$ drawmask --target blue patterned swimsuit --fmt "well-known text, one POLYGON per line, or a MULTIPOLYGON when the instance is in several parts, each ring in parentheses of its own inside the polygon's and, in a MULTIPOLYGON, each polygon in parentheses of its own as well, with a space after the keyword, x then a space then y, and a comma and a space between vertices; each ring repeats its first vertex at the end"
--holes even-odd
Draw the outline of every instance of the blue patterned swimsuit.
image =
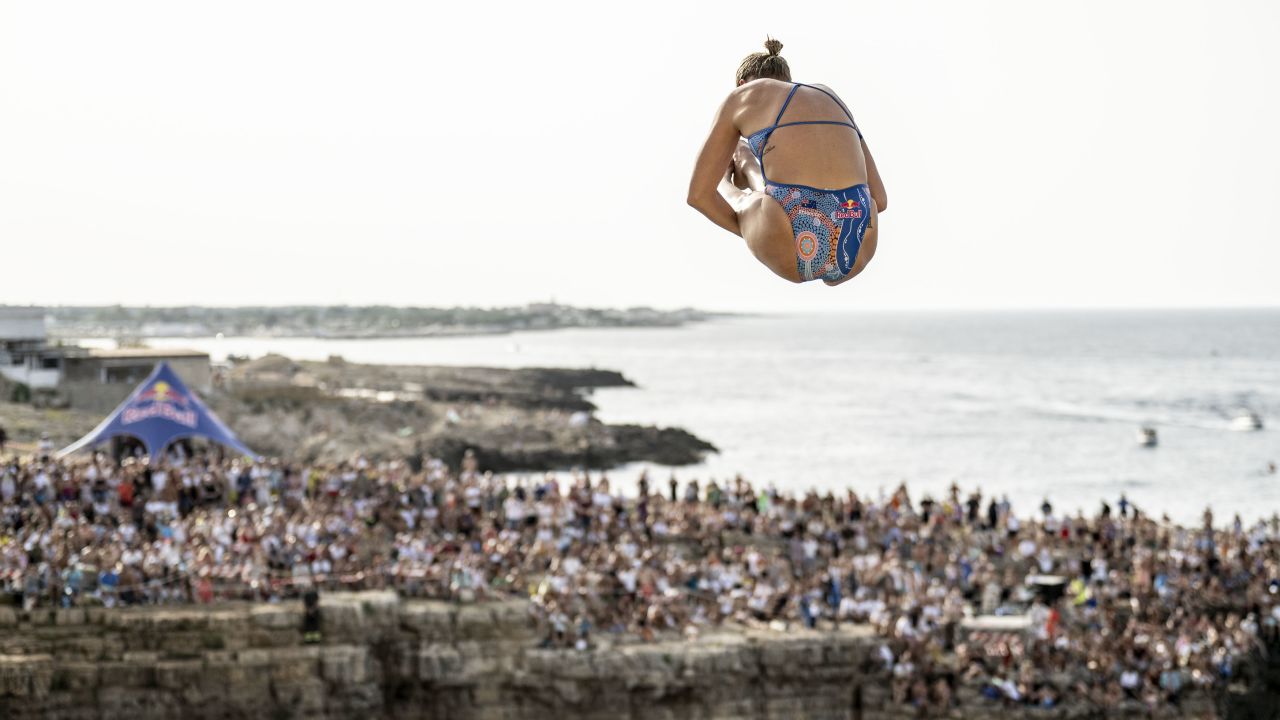
POLYGON ((802 280, 808 281, 820 278, 828 285, 839 283, 851 272, 871 217, 872 207, 869 186, 865 183, 838 190, 820 189, 802 185, 769 181, 764 170, 764 149, 772 133, 780 127, 820 124, 847 126, 862 136, 847 109, 834 95, 822 88, 795 82, 773 124, 750 135, 747 139, 751 150, 759 162, 765 179, 765 191, 783 207, 791 222, 797 258, 797 269, 802 280), (782 118, 799 87, 811 88, 824 93, 837 103, 849 118, 849 122, 831 121, 802 121, 781 123, 782 118))

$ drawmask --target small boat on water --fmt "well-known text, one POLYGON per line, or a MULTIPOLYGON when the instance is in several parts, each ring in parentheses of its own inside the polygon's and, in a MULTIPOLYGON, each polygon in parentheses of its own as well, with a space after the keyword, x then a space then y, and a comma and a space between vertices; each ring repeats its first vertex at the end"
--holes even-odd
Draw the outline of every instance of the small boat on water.
POLYGON ((1142 447, 1153 448, 1158 445, 1158 436, 1155 428, 1147 426, 1143 426, 1139 431, 1137 437, 1138 444, 1142 447))
POLYGON ((1242 410, 1233 417, 1231 424, 1231 430, 1246 432, 1262 430, 1264 426, 1262 419, 1256 412, 1246 410, 1242 410))

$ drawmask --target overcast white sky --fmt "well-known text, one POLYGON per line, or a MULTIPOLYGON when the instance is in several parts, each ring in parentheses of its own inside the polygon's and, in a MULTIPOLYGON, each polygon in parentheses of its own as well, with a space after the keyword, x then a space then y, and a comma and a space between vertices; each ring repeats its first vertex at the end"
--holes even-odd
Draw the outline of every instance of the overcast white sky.
POLYGON ((0 2, 0 303, 507 305, 551 298, 577 304, 799 311, 911 308, 1279 305, 1280 301, 1280 42, 1280 2, 906 2, 461 2, 0 2), (840 289, 785 284, 752 259, 740 240, 713 226, 683 203, 691 164, 741 57, 758 49, 767 32, 782 40, 797 80, 830 84, 848 101, 877 158, 891 198, 876 259, 863 276, 840 289))

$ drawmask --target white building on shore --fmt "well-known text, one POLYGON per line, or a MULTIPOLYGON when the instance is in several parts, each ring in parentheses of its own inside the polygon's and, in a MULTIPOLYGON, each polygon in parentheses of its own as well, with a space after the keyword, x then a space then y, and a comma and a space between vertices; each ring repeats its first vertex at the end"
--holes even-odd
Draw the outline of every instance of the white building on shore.
POLYGON ((45 309, 37 307, 14 307, 0 306, 0 375, 13 382, 24 384, 33 389, 54 389, 61 380, 65 353, 63 348, 48 345, 45 324, 45 309))
POLYGON ((84 409, 99 411, 110 410, 161 361, 167 361, 193 389, 207 394, 212 386, 210 359, 207 353, 192 350, 137 348, 103 349, 48 343, 45 308, 0 306, 0 376, 12 383, 24 385, 31 391, 43 391, 56 402, 84 409))

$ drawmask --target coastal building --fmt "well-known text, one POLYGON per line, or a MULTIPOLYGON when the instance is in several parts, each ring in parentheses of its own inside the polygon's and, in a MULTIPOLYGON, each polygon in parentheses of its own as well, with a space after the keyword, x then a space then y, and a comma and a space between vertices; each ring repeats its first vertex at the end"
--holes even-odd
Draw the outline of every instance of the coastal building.
POLYGON ((99 412, 108 412, 125 399, 137 384, 146 379, 160 362, 166 362, 194 391, 207 395, 212 388, 212 374, 209 354, 200 351, 176 349, 130 348, 108 349, 90 348, 82 355, 70 356, 65 359, 65 369, 58 390, 70 405, 77 408, 99 412))
POLYGON ((0 307, 0 375, 11 382, 21 384, 33 389, 51 389, 56 387, 61 379, 62 363, 65 356, 64 348, 49 345, 45 324, 45 309, 37 307, 0 307))
POLYGON ((159 362, 166 362, 198 393, 208 393, 213 386, 209 354, 199 351, 179 349, 131 348, 107 349, 49 342, 44 307, 0 307, 0 375, 10 383, 22 385, 52 401, 80 409, 102 412, 109 411, 122 401, 135 386, 149 375, 159 362))

